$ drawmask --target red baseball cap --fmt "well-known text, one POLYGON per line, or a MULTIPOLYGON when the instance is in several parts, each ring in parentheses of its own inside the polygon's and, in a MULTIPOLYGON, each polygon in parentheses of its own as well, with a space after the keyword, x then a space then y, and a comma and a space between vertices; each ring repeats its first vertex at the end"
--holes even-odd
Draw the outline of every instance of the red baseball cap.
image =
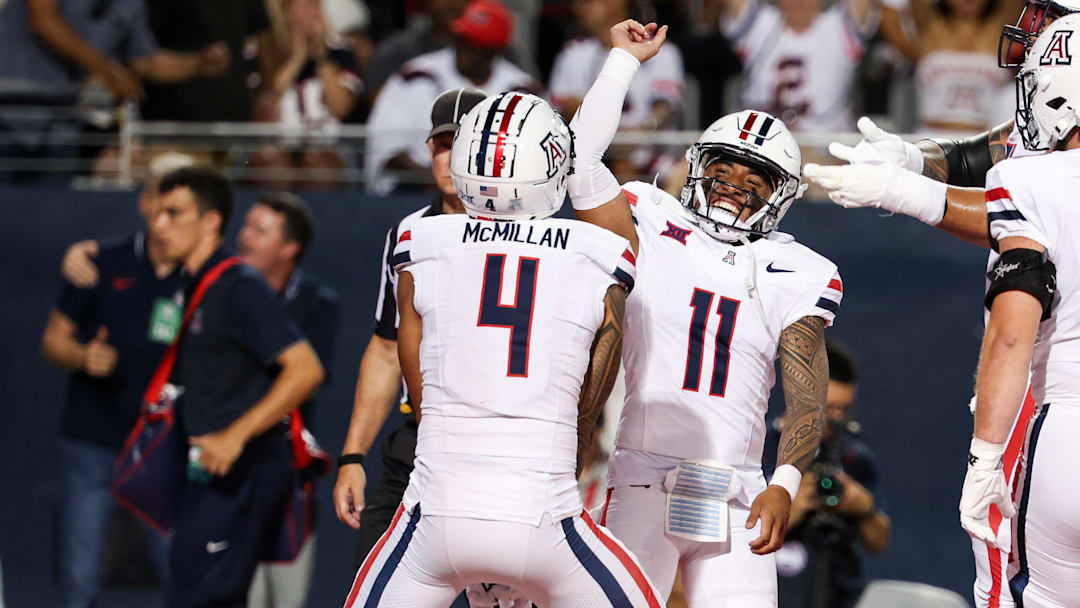
POLYGON ((472 0, 466 7, 462 15, 451 23, 452 31, 459 35, 473 46, 500 51, 506 48, 510 41, 513 30, 513 16, 504 5, 496 0, 472 0))

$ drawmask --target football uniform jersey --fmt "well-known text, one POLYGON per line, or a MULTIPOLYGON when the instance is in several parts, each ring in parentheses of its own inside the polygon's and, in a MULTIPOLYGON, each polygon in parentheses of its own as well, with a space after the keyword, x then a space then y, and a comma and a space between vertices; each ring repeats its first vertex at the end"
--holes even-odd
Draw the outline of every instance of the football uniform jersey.
POLYGON ((1072 229, 1080 229, 1080 208, 1074 203, 1074 188, 1080 188, 1080 150, 1071 150, 1038 156, 1008 159, 994 166, 987 175, 987 208, 991 237, 998 241, 1008 237, 1025 237, 1043 245, 1057 269, 1057 291, 1051 320, 1040 325, 1031 366, 1031 390, 1036 403, 1049 403, 1072 406, 1080 405, 1080 251, 1072 229))
POLYGON ((816 316, 831 324, 839 307, 843 288, 835 265, 785 234, 775 233, 745 245, 720 242, 702 232, 675 198, 651 185, 635 182, 623 186, 631 205, 640 241, 638 285, 627 301, 623 350, 627 393, 612 459, 609 486, 657 484, 682 460, 708 458, 737 468, 742 490, 733 500, 748 505, 765 484, 761 469, 768 395, 775 381, 774 363, 782 330, 805 317, 816 316), (756 293, 752 299, 748 287, 756 282, 756 293))
POLYGON ((758 0, 749 0, 739 16, 725 24, 725 31, 743 62, 745 78, 742 101, 744 107, 766 111, 780 118, 794 131, 851 131, 854 123, 849 105, 850 93, 856 69, 863 53, 865 36, 874 30, 860 31, 843 0, 822 11, 806 31, 796 32, 787 27, 779 8, 758 0))
POLYGON ((422 419, 418 434, 415 467, 403 502, 408 510, 421 503, 425 514, 539 524, 545 514, 557 520, 583 510, 575 476, 578 400, 594 337, 604 318, 604 297, 609 286, 620 283, 632 288, 635 276, 634 257, 626 240, 604 229, 571 220, 495 222, 454 215, 418 219, 399 236, 394 258, 399 271, 411 273, 415 288, 413 303, 424 324, 420 360, 423 378, 422 419))

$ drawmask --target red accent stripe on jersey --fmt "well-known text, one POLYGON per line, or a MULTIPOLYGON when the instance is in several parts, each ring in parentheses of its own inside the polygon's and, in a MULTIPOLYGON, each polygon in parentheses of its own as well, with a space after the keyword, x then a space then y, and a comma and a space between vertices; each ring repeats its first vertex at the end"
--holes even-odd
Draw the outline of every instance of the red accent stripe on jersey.
POLYGON ((638 196, 629 191, 625 189, 621 189, 631 206, 636 206, 638 201, 638 196))
POLYGON ((836 290, 842 293, 843 289, 842 282, 837 279, 831 279, 827 287, 827 288, 836 290))
MULTIPOLYGON (((1035 403, 1029 387, 1019 414, 1010 435, 1005 452, 1002 457, 1003 468, 1007 478, 1013 485, 1013 500, 1017 489, 1017 481, 1019 472, 1018 461, 1027 433, 1027 429, 1035 409, 1035 403)), ((1002 571, 1000 549, 987 545, 988 558, 991 576, 991 586, 988 599, 988 608, 1000 608, 1000 598, 1002 591, 1004 577, 1002 571)), ((996 535, 1003 520, 1002 516, 996 505, 990 505, 989 523, 992 531, 996 535)))
POLYGON ((368 572, 369 572, 375 560, 395 528, 404 512, 404 505, 400 504, 391 523, 367 557, 357 575, 352 588, 345 603, 345 608, 350 608, 358 595, 368 572))
POLYGON ((399 238, 398 243, 399 243, 403 242, 407 240, 411 240, 411 229, 410 231, 406 231, 401 234, 399 238))
POLYGON ((636 265, 636 259, 632 251, 628 248, 622 253, 622 258, 627 260, 631 265, 636 265))
POLYGON ((504 146, 506 139, 507 132, 515 107, 522 98, 522 95, 516 95, 510 99, 503 115, 502 121, 500 125, 494 155, 492 177, 501 177, 501 170, 504 158, 504 146))
POLYGON ((758 115, 757 113, 751 113, 747 119, 746 123, 740 130, 739 139, 743 140, 747 139, 749 134, 752 127, 755 122, 758 115))
POLYGON ((622 546, 602 532, 600 528, 593 522, 587 511, 582 510, 582 518, 590 529, 607 549, 616 556, 625 569, 629 572, 633 580, 647 602, 648 608, 661 608, 649 582, 638 565, 622 546))
POLYGON ((985 202, 988 203, 998 200, 1005 199, 1011 199, 1011 195, 1008 190, 1002 187, 999 187, 986 191, 985 196, 985 202))
POLYGON ((611 500, 613 488, 608 488, 604 505, 601 513, 600 524, 606 526, 606 518, 611 500))

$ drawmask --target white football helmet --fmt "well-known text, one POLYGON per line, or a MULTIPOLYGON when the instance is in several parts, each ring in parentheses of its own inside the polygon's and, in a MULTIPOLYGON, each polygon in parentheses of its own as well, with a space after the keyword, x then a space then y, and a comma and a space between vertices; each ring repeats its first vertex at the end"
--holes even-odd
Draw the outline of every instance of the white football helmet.
POLYGON ((798 143, 782 121, 764 112, 746 110, 724 116, 710 125, 685 154, 690 167, 687 181, 681 193, 682 204, 696 215, 699 224, 713 237, 726 241, 738 240, 748 235, 764 235, 774 230, 792 203, 801 196, 806 186, 801 184, 801 153, 798 143), (766 177, 773 191, 766 201, 745 188, 714 178, 705 177, 705 171, 712 163, 725 161, 745 166, 766 177), (738 212, 733 213, 709 202, 718 190, 742 199, 738 212), (756 210, 744 221, 738 217, 747 206, 756 210))
POLYGON ((1051 150, 1075 128, 1080 125, 1080 53, 1074 53, 1074 48, 1080 47, 1080 14, 1070 14, 1054 21, 1040 35, 1031 49, 1017 78, 1016 85, 1017 98, 1016 125, 1028 150, 1051 150))
POLYGON ((461 120, 451 150, 451 174, 459 196, 468 214, 473 217, 500 220, 521 220, 545 218, 554 214, 562 205, 566 194, 568 177, 573 171, 573 136, 565 120, 542 99, 536 96, 519 92, 507 92, 489 97, 476 105, 461 120))

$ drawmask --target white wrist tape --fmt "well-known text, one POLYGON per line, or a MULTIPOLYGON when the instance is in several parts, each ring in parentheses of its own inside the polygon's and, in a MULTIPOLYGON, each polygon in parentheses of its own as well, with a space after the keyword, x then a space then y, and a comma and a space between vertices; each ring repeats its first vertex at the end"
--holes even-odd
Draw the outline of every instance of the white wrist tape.
POLYGON ((620 186, 608 168, 603 164, 602 159, 618 128, 626 92, 641 63, 632 55, 620 49, 612 49, 600 73, 584 98, 570 125, 575 137, 575 170, 568 180, 568 190, 574 210, 591 210, 608 202, 620 194, 620 186))
POLYGON ((947 203, 947 184, 913 172, 896 170, 881 206, 891 211, 911 216, 930 225, 937 225, 943 219, 947 203))
POLYGON ((775 485, 784 488, 789 494, 792 501, 794 501, 801 483, 802 477, 802 473, 794 466, 787 463, 776 468, 768 485, 775 485))
POLYGON ((1006 444, 1002 443, 999 444, 988 442, 973 436, 969 450, 969 467, 981 470, 993 470, 999 467, 1002 461, 1002 456, 1005 450, 1006 444))

